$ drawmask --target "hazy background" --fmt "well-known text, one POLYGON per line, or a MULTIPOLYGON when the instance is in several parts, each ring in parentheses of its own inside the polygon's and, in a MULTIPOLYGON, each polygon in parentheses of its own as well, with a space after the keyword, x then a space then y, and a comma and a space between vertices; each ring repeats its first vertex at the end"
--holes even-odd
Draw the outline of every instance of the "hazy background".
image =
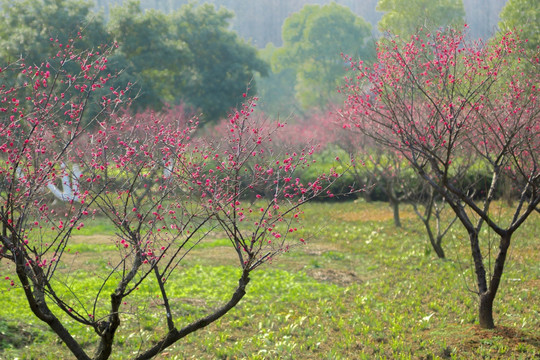
MULTIPOLYGON (((324 1, 304 0, 209 0, 205 1, 190 1, 194 3, 210 3, 227 8, 236 14, 232 26, 244 39, 251 40, 252 44, 262 49, 270 42, 277 46, 282 45, 281 31, 284 20, 294 12, 300 11, 305 4, 327 4, 332 2, 328 0, 324 1)), ((508 0, 463 0, 466 16, 466 21, 469 25, 471 37, 485 39, 491 37, 496 30, 500 11, 508 0)), ((382 13, 376 11, 377 0, 336 0, 335 2, 348 7, 357 15, 362 17, 371 24, 375 32, 377 28, 376 23, 382 18, 382 13)), ((147 9, 152 8, 167 12, 173 11, 188 3, 188 0, 140 0, 141 8, 147 9)), ((107 14, 110 6, 114 4, 121 4, 123 0, 95 0, 97 6, 107 14)))

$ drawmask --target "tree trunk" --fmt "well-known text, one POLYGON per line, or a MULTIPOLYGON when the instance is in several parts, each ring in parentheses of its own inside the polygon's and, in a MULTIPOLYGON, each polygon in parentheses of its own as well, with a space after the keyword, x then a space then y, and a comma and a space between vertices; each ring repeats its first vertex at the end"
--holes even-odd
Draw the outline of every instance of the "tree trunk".
POLYGON ((401 225, 399 210, 399 201, 390 199, 390 205, 392 209, 393 213, 394 225, 399 228, 403 225, 401 225))
POLYGON ((31 268, 24 263, 29 256, 26 253, 25 256, 19 256, 16 261, 16 270, 18 277, 26 296, 30 309, 37 317, 48 325, 64 343, 78 360, 90 360, 90 358, 85 352, 79 343, 73 337, 67 329, 63 325, 55 314, 50 310, 46 301, 45 288, 46 278, 41 267, 36 265, 31 268), (30 278, 26 272, 32 273, 35 277, 31 283, 30 278))
POLYGON ((432 246, 436 253, 439 259, 445 259, 445 253, 441 245, 441 240, 439 239, 436 241, 432 241, 432 246))
POLYGON ((478 232, 474 229, 468 229, 470 243, 471 249, 471 254, 473 259, 476 277, 477 279, 478 294, 484 294, 488 292, 488 287, 486 277, 486 272, 483 261, 483 256, 480 248, 478 236, 478 232))
POLYGON ((428 217, 423 217, 417 212, 421 218, 425 226, 428 236, 430 243, 435 251, 438 257, 438 258, 443 259, 445 258, 445 254, 441 244, 442 242, 442 237, 440 236, 435 237, 429 223, 429 214, 428 217))
POLYGON ((490 329, 494 329, 493 310, 494 293, 488 287, 486 276, 486 271, 484 266, 482 254, 480 248, 478 236, 479 228, 477 229, 468 229, 472 255, 474 263, 478 289, 479 299, 479 324, 481 328, 490 329))
POLYGON ((496 259, 490 282, 488 291, 484 292, 480 292, 479 323, 481 328, 492 329, 495 327, 493 317, 493 303, 498 290, 503 273, 506 258, 509 246, 510 246, 512 233, 510 232, 506 232, 500 236, 499 254, 496 259))
POLYGON ((486 329, 492 329, 496 326, 494 324, 493 313, 493 309, 494 295, 489 291, 485 293, 479 295, 479 324, 481 328, 486 329))

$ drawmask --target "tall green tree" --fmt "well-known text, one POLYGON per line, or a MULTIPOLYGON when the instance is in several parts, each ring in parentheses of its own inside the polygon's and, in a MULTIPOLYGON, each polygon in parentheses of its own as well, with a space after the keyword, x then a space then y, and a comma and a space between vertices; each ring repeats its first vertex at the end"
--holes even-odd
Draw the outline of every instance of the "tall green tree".
POLYGON ((256 87, 253 80, 256 72, 264 76, 268 73, 268 64, 258 57, 256 48, 242 40, 237 33, 230 30, 230 22, 234 14, 224 8, 216 9, 212 4, 205 4, 197 6, 192 3, 182 7, 172 15, 173 32, 174 36, 187 45, 192 60, 182 71, 175 74, 174 78, 175 86, 180 92, 179 97, 188 104, 202 111, 204 119, 212 121, 224 116, 235 106, 242 101, 242 94, 246 92, 248 87, 251 94, 256 93, 256 87))
POLYGON ((226 115, 231 108, 237 105, 249 86, 252 94, 256 91, 253 79, 255 73, 266 74, 269 66, 258 57, 256 49, 230 30, 230 20, 234 14, 223 9, 216 10, 213 5, 185 5, 176 12, 168 14, 155 10, 142 11, 139 1, 131 0, 112 8, 109 23, 105 25, 102 15, 92 12, 92 3, 84 0, 0 0, 3 15, 0 19, 0 60, 4 63, 14 62, 23 58, 26 65, 36 64, 43 59, 51 56, 53 49, 51 42, 67 45, 69 39, 75 39, 79 48, 99 50, 102 45, 117 41, 119 49, 109 57, 108 69, 118 77, 110 82, 111 86, 129 81, 137 84, 132 88, 130 96, 135 99, 132 104, 134 111, 149 108, 159 109, 164 103, 185 103, 201 111, 204 119, 212 121, 226 115))
POLYGON ((388 31, 399 36, 407 38, 416 33, 420 27, 425 26, 429 28, 452 27, 459 28, 464 24, 465 12, 462 0, 380 0, 377 5, 377 11, 385 12, 378 24, 379 31, 388 31))
POLYGON ((536 0, 508 0, 505 6, 500 13, 500 19, 499 26, 502 30, 511 29, 518 29, 522 32, 520 35, 522 39, 528 39, 527 48, 534 50, 540 46, 540 8, 536 0))
MULTIPOLYGON (((296 73, 293 68, 288 68, 278 72, 270 72, 268 76, 264 77, 258 76, 256 78, 258 90, 260 97, 260 108, 266 114, 274 118, 287 118, 293 113, 299 114, 303 112, 298 102, 295 97, 295 90, 294 88, 296 73)), ((268 43, 266 47, 259 51, 261 58, 271 65, 273 55, 278 48, 272 43, 268 43)))
POLYGON ((92 3, 82 0, 0 0, 2 15, 0 19, 0 62, 5 63, 24 58, 27 64, 37 64, 46 56, 50 56, 52 49, 50 42, 52 38, 63 44, 67 44, 68 39, 78 38, 78 33, 83 33, 83 37, 77 40, 79 48, 92 48, 98 44, 107 42, 107 34, 104 26, 103 17, 99 14, 91 12, 92 3))
POLYGON ((136 82, 137 99, 133 104, 134 109, 138 110, 150 107, 159 109, 164 102, 170 103, 178 101, 179 95, 175 86, 174 77, 186 70, 192 62, 191 53, 186 43, 173 32, 172 17, 156 10, 142 11, 139 1, 129 0, 121 6, 116 6, 111 9, 108 30, 119 44, 117 56, 117 66, 123 67, 126 73, 124 77, 130 77, 132 81, 136 82))
POLYGON ((175 12, 168 14, 155 10, 142 11, 139 1, 132 0, 112 9, 110 22, 108 28, 120 44, 119 53, 125 57, 127 73, 136 79, 140 90, 134 103, 135 110, 149 107, 158 108, 165 103, 177 103, 182 102, 200 111, 204 121, 214 121, 221 117, 226 116, 229 110, 241 102, 242 95, 249 86, 252 94, 256 91, 253 80, 255 72, 266 76, 268 65, 258 57, 256 49, 244 41, 234 32, 229 29, 233 14, 225 9, 216 9, 213 5, 205 4, 198 6, 194 4, 185 5, 175 12))
POLYGON ((276 50, 272 58, 272 70, 277 73, 289 69, 293 69, 295 73, 295 94, 302 107, 307 108, 328 103, 334 95, 347 66, 342 54, 369 59, 374 56, 374 47, 371 41, 371 26, 363 19, 355 14, 348 8, 333 2, 325 6, 313 5, 307 5, 299 12, 292 14, 284 23, 282 31, 283 37, 283 46, 276 50))
MULTIPOLYGON (((60 49, 79 48, 86 49, 90 52, 103 52, 111 40, 106 31, 102 14, 92 12, 92 4, 83 0, 0 0, 2 15, 0 19, 0 63, 4 64, 16 62, 27 67, 40 66, 44 59, 48 59, 47 71, 53 80, 62 71, 79 72, 79 65, 74 61, 70 61, 60 66, 61 58, 55 56, 60 49)), ((101 106, 96 103, 103 95, 100 88, 87 93, 89 100, 82 117, 83 122, 93 118, 101 112, 101 106)), ((25 81, 22 77, 10 71, 3 80, 4 84, 20 84, 25 81)), ((77 95, 81 91, 72 87, 67 87, 64 92, 65 100, 77 95)), ((22 92, 29 96, 30 88, 23 88, 22 92)))

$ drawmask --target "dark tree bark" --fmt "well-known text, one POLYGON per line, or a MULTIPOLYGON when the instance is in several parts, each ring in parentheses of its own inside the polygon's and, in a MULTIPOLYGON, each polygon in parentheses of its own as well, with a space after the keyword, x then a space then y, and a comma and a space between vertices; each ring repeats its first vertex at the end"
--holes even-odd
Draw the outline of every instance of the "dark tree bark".
POLYGON ((424 222, 429 239, 432 246, 438 257, 438 258, 442 259, 446 258, 444 250, 441 245, 442 241, 442 236, 438 235, 440 236, 435 237, 428 222, 424 222))
POLYGON ((403 227, 402 226, 400 219, 400 214, 399 207, 400 203, 397 199, 393 199, 391 198, 389 202, 393 212, 393 219, 395 227, 399 228, 403 227))
MULTIPOLYGON (((85 352, 80 345, 72 336, 50 309, 46 301, 45 288, 45 275, 41 267, 37 266, 32 266, 31 268, 24 263, 25 259, 23 256, 18 256, 16 263, 16 272, 23 289, 30 308, 34 315, 48 325, 66 345, 78 360, 89 360, 91 359, 85 352)), ((22 251, 22 249, 18 249, 13 251, 16 253, 22 251)))
POLYGON ((487 292, 479 296, 479 324, 481 328, 487 329, 491 329, 495 328, 493 313, 493 307, 494 297, 491 292, 487 292))
POLYGON ((511 232, 504 232, 500 239, 499 252, 496 259, 492 277, 489 286, 489 290, 480 294, 479 309, 479 323, 482 328, 491 329, 495 327, 493 316, 493 303, 499 287, 502 277, 506 259, 511 240, 511 232))

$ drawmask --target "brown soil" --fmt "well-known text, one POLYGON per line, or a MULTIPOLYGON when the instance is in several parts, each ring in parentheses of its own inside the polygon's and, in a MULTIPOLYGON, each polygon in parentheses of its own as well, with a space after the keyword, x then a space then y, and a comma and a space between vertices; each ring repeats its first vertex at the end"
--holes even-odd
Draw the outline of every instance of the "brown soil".
POLYGON ((347 286, 352 284, 361 282, 361 279, 353 271, 330 269, 311 269, 307 271, 308 275, 312 277, 316 280, 322 282, 328 282, 336 284, 342 286, 347 286))
MULTIPOLYGON (((505 344, 508 348, 507 353, 514 354, 519 354, 518 345, 531 345, 540 351, 540 335, 526 333, 517 328, 504 326, 498 326, 494 329, 483 329, 476 325, 472 325, 468 327, 463 327, 464 336, 464 340, 461 345, 463 351, 474 353, 475 349, 486 344, 490 344, 492 339, 494 343, 496 342, 505 344)), ((540 354, 538 354, 537 359, 540 359, 540 354)))

